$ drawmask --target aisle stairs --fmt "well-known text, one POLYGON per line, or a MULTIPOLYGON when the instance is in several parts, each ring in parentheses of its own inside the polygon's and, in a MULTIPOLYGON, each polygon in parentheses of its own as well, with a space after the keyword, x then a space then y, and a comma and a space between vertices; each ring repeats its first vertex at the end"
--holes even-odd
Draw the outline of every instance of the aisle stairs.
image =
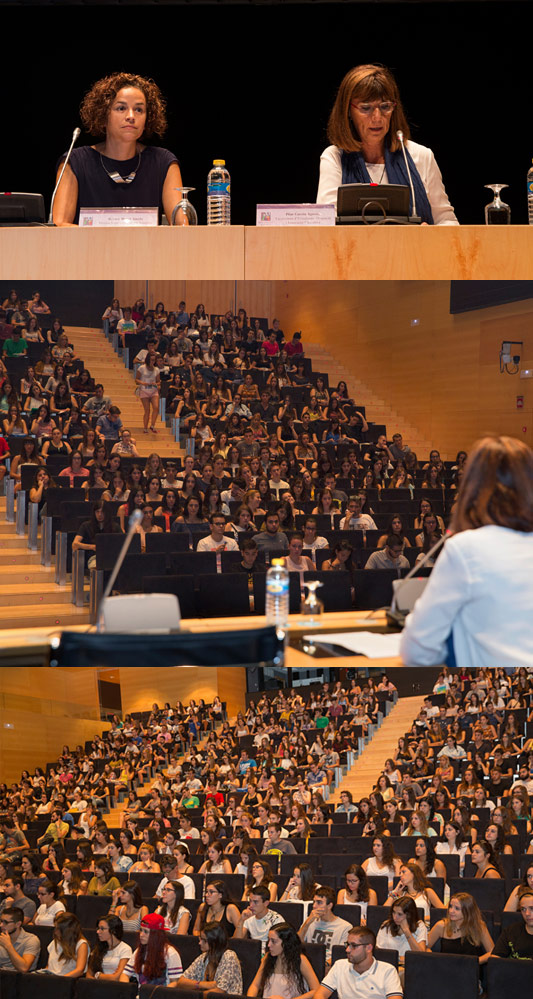
POLYGON ((386 759, 392 756, 397 746, 398 739, 411 729, 413 721, 423 704, 424 696, 399 698, 370 740, 336 788, 328 801, 335 804, 339 802, 341 791, 350 791, 355 801, 370 794, 383 767, 386 759))
POLYGON ((155 451, 163 457, 183 457, 183 450, 175 441, 169 429, 159 419, 156 426, 157 434, 143 434, 143 411, 141 403, 135 394, 135 383, 133 372, 126 368, 121 358, 114 352, 111 342, 106 338, 101 330, 86 328, 66 328, 69 340, 74 346, 76 353, 82 360, 96 382, 101 382, 104 386, 105 394, 110 396, 113 404, 117 405, 121 411, 121 419, 124 426, 131 430, 136 443, 137 450, 144 456, 155 451))
POLYGON ((53 629, 89 623, 88 609, 75 607, 71 602, 71 584, 60 586, 54 582, 55 568, 42 566, 40 552, 28 550, 28 537, 16 535, 16 525, 5 521, 5 497, 0 497, 0 563, 1 571, 0 594, 0 628, 49 627, 53 629))

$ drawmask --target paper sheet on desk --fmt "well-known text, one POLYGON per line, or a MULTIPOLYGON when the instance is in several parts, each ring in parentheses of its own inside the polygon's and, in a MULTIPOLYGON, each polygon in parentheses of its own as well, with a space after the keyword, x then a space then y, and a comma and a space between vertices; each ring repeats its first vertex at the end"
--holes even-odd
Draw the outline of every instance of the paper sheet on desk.
POLYGON ((399 656, 400 638, 400 633, 388 634, 354 631, 356 632, 322 634, 319 638, 318 634, 304 636, 306 641, 330 643, 343 647, 353 652, 362 654, 371 659, 399 656))

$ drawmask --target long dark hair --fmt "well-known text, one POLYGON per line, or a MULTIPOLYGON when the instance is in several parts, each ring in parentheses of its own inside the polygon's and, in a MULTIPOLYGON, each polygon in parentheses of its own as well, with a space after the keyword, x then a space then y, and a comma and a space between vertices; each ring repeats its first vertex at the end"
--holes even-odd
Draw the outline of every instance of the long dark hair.
MULTIPOLYGON (((295 928, 290 924, 281 922, 272 927, 282 942, 282 956, 287 979, 293 982, 300 994, 306 991, 307 985, 302 975, 301 970, 302 943, 295 928)), ((277 957, 273 957, 267 949, 258 990, 259 996, 263 994, 267 984, 275 972, 277 957)))
MULTIPOLYGON (((97 942, 91 951, 88 963, 88 969, 92 972, 93 976, 98 972, 102 972, 103 959, 109 948, 109 943, 98 939, 97 942)), ((106 922, 111 935, 119 941, 123 940, 123 923, 120 917, 113 914, 110 914, 97 920, 97 928, 100 922, 106 922)))
POLYGON ((390 932, 391 936, 396 937, 402 932, 400 926, 396 924, 393 918, 393 912, 395 908, 400 908, 405 914, 410 931, 414 934, 419 922, 419 918, 416 905, 413 899, 407 895, 394 901, 391 907, 391 911, 390 918, 383 923, 381 928, 386 929, 390 932))
POLYGON ((173 927, 175 925, 178 918, 179 910, 183 903, 184 899, 184 888, 180 881, 174 880, 166 881, 166 888, 169 884, 175 892, 175 899, 171 910, 166 902, 159 907, 159 912, 164 918, 168 918, 173 927))
POLYGON ((202 930, 206 938, 208 946, 208 962, 204 971, 206 981, 214 981, 217 968, 228 945, 228 937, 225 927, 216 921, 205 924, 202 930))

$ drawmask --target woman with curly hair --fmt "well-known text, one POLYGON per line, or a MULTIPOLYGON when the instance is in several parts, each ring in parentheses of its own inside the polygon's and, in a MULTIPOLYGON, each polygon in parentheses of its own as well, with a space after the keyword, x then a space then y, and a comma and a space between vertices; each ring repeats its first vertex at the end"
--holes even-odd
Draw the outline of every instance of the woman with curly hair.
POLYGON ((277 886, 274 880, 274 876, 267 862, 258 857, 253 859, 245 884, 242 901, 249 901, 250 896, 260 884, 265 886, 269 892, 271 901, 277 901, 277 886))
POLYGON ((372 846, 372 855, 364 860, 362 866, 367 876, 378 875, 384 875, 388 877, 390 881, 399 874, 401 863, 400 859, 396 854, 392 843, 389 836, 377 834, 373 837, 372 846))
POLYGON ((396 899, 407 896, 414 900, 416 906, 424 911, 425 918, 429 920, 430 907, 443 908, 443 902, 431 887, 430 882, 417 863, 407 862, 400 867, 400 878, 395 888, 391 891, 385 902, 385 906, 391 906, 396 899))
POLYGON ((53 209, 54 224, 65 226, 78 224, 80 208, 139 206, 157 206, 160 218, 164 210, 170 224, 177 199, 175 189, 183 184, 176 156, 167 149, 144 145, 141 140, 154 134, 161 137, 166 129, 165 104, 160 90, 153 81, 137 75, 119 72, 97 81, 85 96, 80 108, 80 116, 85 129, 98 140, 96 144, 74 149, 68 164, 64 166, 65 154, 61 157, 57 172, 59 183, 53 209))
POLYGON ((266 997, 282 996, 286 999, 310 999, 318 986, 318 979, 308 959, 302 952, 302 943, 295 929, 287 923, 283 922, 278 924, 269 931, 266 952, 258 971, 248 990, 247 995, 253 997, 266 997))

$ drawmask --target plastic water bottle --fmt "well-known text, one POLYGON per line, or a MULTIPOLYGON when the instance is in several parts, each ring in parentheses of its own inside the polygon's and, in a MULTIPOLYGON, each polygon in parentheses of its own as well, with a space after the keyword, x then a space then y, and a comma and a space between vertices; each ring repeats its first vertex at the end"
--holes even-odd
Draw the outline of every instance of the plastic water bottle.
POLYGON ((272 559, 271 565, 266 574, 266 616, 267 624, 286 629, 288 625, 289 607, 289 574, 283 559, 272 559))
POLYGON ((231 185, 229 172, 226 168, 224 160, 213 160, 213 166, 208 175, 207 186, 207 225, 231 225, 231 198, 230 193, 231 185))
POLYGON ((527 176, 527 190, 528 212, 528 221, 531 226, 533 223, 533 164, 529 170, 527 176))

